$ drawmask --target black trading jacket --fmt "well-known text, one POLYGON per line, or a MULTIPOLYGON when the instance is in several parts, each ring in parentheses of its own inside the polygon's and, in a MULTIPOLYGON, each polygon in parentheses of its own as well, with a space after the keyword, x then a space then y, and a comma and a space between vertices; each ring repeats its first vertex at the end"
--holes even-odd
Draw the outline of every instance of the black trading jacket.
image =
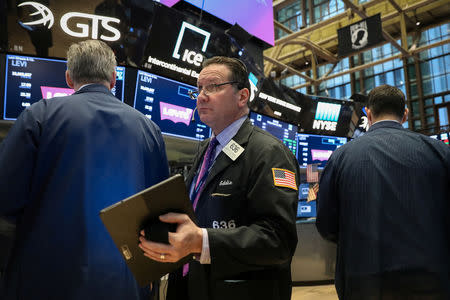
MULTIPOLYGON (((222 151, 218 156, 207 179, 205 187, 197 204, 196 212, 199 227, 207 228, 210 245, 211 265, 203 265, 194 261, 190 265, 188 290, 191 299, 202 299, 206 300, 221 299, 262 299, 289 300, 291 296, 291 277, 290 264, 297 242, 295 219, 298 197, 298 190, 289 187, 275 186, 274 176, 272 168, 278 168, 295 173, 295 185, 299 184, 299 173, 298 164, 293 154, 276 138, 251 124, 248 118, 232 139, 245 149, 234 162, 222 151)), ((203 142, 186 182, 189 188, 201 161, 209 140, 203 142)), ((173 279, 181 274, 172 274, 169 283, 168 299, 183 299, 182 295, 176 296, 177 285, 173 279)))

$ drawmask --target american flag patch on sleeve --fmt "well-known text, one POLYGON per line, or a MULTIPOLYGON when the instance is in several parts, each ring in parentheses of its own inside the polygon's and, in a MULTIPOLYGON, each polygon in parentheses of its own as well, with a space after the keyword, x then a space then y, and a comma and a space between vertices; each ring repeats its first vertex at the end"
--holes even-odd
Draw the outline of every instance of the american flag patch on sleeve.
POLYGON ((274 183, 275 186, 278 186, 291 188, 295 190, 298 190, 297 183, 296 185, 295 173, 285 169, 276 168, 272 168, 274 183))

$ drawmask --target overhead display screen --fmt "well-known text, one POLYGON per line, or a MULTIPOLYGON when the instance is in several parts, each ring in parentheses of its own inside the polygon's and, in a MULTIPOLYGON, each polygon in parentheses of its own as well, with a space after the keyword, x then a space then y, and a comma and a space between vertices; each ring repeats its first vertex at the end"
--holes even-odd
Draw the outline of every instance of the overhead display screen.
POLYGON ((263 115, 252 112, 250 114, 250 120, 252 124, 270 133, 274 136, 279 139, 296 155, 297 151, 297 126, 263 115))
POLYGON ((334 150, 335 150, 347 142, 347 138, 343 137, 327 136, 322 135, 302 134, 298 134, 298 159, 300 166, 306 168, 308 164, 317 164, 319 169, 323 169, 334 150))
MULTIPOLYGON (((243 0, 214 1, 192 0, 184 0, 187 2, 233 25, 233 24, 238 23, 243 28, 251 34, 271 45, 274 45, 274 33, 273 10, 272 0, 265 1, 257 0, 243 0)), ((168 6, 172 6, 180 1, 172 0, 160 0, 160 2, 168 6)))
MULTIPOLYGON (((65 60, 48 59, 24 56, 10 55, 6 56, 4 107, 3 114, 3 119, 8 120, 15 120, 25 108, 42 99, 46 99, 70 95, 75 91, 68 87, 65 80, 66 62, 65 60)), ((123 96, 123 87, 125 76, 125 67, 117 67, 116 85, 111 92, 122 102, 123 96)))
POLYGON ((344 136, 351 137, 357 124, 361 111, 355 111, 354 102, 323 97, 320 96, 304 95, 302 102, 302 110, 300 113, 300 128, 299 132, 304 132, 322 135, 344 136))
POLYGON ((189 91, 195 89, 193 86, 163 77, 139 70, 137 76, 134 103, 134 107, 156 123, 160 128, 163 134, 184 138, 196 140, 202 140, 210 136, 210 128, 199 120, 198 113, 193 119, 194 110, 197 102, 189 97, 189 91))

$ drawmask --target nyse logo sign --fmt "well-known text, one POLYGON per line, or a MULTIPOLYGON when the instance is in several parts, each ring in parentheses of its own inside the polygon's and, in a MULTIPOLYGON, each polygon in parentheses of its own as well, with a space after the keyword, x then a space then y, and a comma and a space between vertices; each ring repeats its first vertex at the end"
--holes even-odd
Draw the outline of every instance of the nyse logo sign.
POLYGON ((200 67, 203 60, 203 56, 201 53, 197 53, 189 49, 185 49, 181 57, 180 53, 180 47, 182 43, 186 30, 189 30, 194 32, 197 34, 204 36, 203 42, 201 50, 205 53, 210 37, 210 33, 191 24, 183 21, 175 46, 172 56, 173 57, 194 65, 200 67))
POLYGON ((323 102, 318 102, 317 108, 316 110, 315 119, 313 123, 313 129, 325 130, 330 131, 336 131, 337 122, 339 117, 341 106, 340 104, 327 103, 323 102))
MULTIPOLYGON (((105 41, 115 41, 119 39, 121 35, 119 30, 110 25, 110 23, 120 23, 119 19, 110 17, 78 12, 68 12, 61 17, 60 22, 60 26, 65 33, 71 36, 83 38, 88 37, 95 39, 99 38, 105 41), (69 28, 68 24, 71 19, 79 22, 74 25, 79 30, 74 30, 69 28), (112 35, 105 35, 103 34, 99 36, 98 32, 100 27, 108 31, 112 35)), ((54 17, 49 8, 37 2, 28 1, 19 4, 18 7, 29 6, 35 9, 35 12, 30 14, 30 16, 40 15, 42 17, 37 20, 21 23, 27 26, 41 25, 45 26, 49 29, 51 28, 54 22, 54 17)))

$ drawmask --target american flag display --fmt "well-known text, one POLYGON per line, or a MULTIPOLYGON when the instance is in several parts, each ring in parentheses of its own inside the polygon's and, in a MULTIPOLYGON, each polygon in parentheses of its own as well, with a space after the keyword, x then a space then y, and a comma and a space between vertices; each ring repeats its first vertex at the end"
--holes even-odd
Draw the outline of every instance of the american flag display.
POLYGON ((298 191, 298 187, 296 183, 295 173, 285 169, 276 168, 272 168, 274 183, 275 186, 278 186, 291 188, 298 191))
POLYGON ((317 199, 317 194, 319 189, 319 185, 320 184, 316 183, 309 187, 309 189, 307 198, 307 202, 309 202, 317 199))
POLYGON ((312 182, 317 182, 319 181, 318 174, 317 165, 315 164, 308 164, 307 167, 306 171, 307 177, 307 182, 314 183, 312 182))

